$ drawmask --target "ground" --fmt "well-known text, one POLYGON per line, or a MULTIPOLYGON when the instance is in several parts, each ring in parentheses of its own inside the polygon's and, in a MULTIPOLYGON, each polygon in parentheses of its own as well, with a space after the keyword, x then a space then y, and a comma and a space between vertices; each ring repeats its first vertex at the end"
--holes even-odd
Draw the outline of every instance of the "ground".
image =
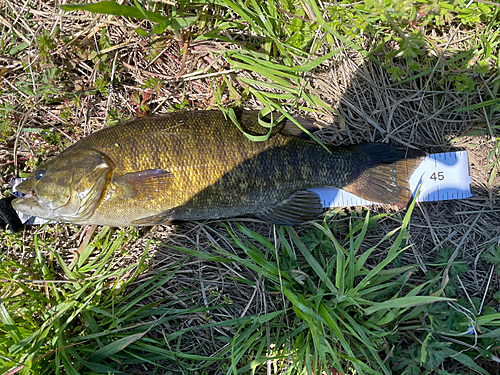
MULTIPOLYGON (((248 81, 258 79, 267 80, 256 72, 232 67, 223 52, 239 47, 225 40, 192 38, 189 29, 142 37, 134 31, 140 21, 128 18, 77 11, 66 13, 53 3, 38 1, 28 3, 8 1, 1 6, 4 16, 0 20, 10 38, 3 38, 8 44, 0 56, 0 71, 3 144, 0 154, 2 194, 7 194, 10 179, 17 174, 30 173, 39 162, 57 154, 89 133, 126 118, 144 114, 160 114, 175 110, 193 110, 238 105, 251 109, 262 109, 262 103, 248 93, 248 81)), ((405 58, 392 57, 389 66, 400 70, 403 75, 395 77, 394 72, 367 58, 358 50, 346 47, 303 75, 303 83, 328 107, 306 112, 302 108, 311 106, 302 99, 292 113, 306 115, 320 125, 319 138, 326 143, 336 145, 366 142, 387 142, 432 153, 459 150, 468 150, 473 195, 469 199, 416 204, 405 240, 408 247, 400 264, 420 264, 418 273, 422 279, 435 268, 436 255, 445 247, 468 263, 468 269, 460 278, 460 296, 482 300, 485 306, 499 307, 491 295, 498 290, 498 276, 480 256, 493 246, 500 245, 496 138, 493 131, 499 124, 499 112, 488 113, 480 108, 463 111, 458 110, 485 101, 497 77, 476 75, 472 61, 468 71, 461 66, 460 74, 468 73, 474 83, 474 90, 458 90, 452 64, 466 60, 474 33, 466 28, 451 26, 447 35, 430 35, 434 48, 423 52, 436 58, 430 66, 413 67, 405 58), (405 80, 420 72, 427 72, 420 77, 405 80)), ((164 245, 191 248, 212 254, 216 245, 242 257, 248 256, 218 234, 227 232, 222 223, 215 221, 204 223, 187 223, 131 231, 133 239, 119 248, 122 255, 114 259, 116 269, 139 263, 145 246, 149 246, 147 265, 128 287, 131 292, 158 275, 169 275, 173 268, 180 267, 169 279, 138 302, 136 308, 168 300, 170 309, 186 309, 192 306, 220 307, 214 310, 179 316, 148 333, 151 337, 160 340, 171 332, 182 329, 189 333, 174 343, 187 352, 200 349, 199 355, 214 356, 230 344, 235 332, 227 327, 204 327, 207 323, 248 316, 267 314, 285 307, 283 296, 266 290, 264 278, 244 264, 222 263, 187 255, 164 245)), ((361 208, 347 207, 330 215, 329 222, 345 224, 349 219, 362 222, 367 208, 373 215, 387 213, 369 232, 361 247, 365 250, 376 244, 389 232, 401 226, 407 210, 384 206, 361 208)), ((40 229, 39 238, 51 245, 41 253, 52 260, 51 249, 56 249, 69 264, 75 259, 90 228, 51 223, 53 230, 40 229)), ((31 227, 0 245, 5 255, 21 262, 33 256, 33 235, 39 228, 31 227)), ((272 225, 252 220, 237 220, 279 247, 280 239, 272 225)), ((256 43, 258 36, 234 30, 231 38, 241 44, 256 43)), ((398 46, 389 40, 375 55, 382 63, 398 46)), ((390 244, 372 255, 374 265, 390 244)), ((153 368, 142 364, 129 371, 149 371, 153 368)), ((315 58, 330 52, 326 46, 313 54, 315 58)), ((231 230, 237 232, 235 219, 225 222, 231 230)), ((298 233, 305 233, 311 225, 296 228, 298 233)), ((498 371, 498 363, 493 361, 491 372, 498 371)), ((62 270, 57 278, 69 280, 62 270)), ((37 283, 27 282, 27 286, 37 288, 37 283)), ((325 34, 318 33, 315 37, 327 39, 325 34)), ((278 89, 267 87, 268 91, 280 93, 278 89)))

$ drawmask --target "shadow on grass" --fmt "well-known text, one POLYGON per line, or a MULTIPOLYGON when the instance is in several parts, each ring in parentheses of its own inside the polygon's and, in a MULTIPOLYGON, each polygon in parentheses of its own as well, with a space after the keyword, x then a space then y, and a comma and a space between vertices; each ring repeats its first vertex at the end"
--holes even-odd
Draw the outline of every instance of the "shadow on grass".
MULTIPOLYGON (((456 307, 440 303, 425 313, 437 321, 460 325, 440 328, 458 333, 464 332, 463 320, 482 313, 485 306, 499 307, 488 287, 491 277, 492 265, 482 260, 481 255, 498 243, 500 211, 494 202, 498 191, 498 179, 490 164, 495 158, 490 158, 495 146, 489 136, 491 128, 497 126, 498 116, 490 116, 487 122, 481 109, 472 111, 458 111, 465 107, 489 99, 482 78, 476 77, 469 92, 457 92, 456 88, 461 76, 442 76, 438 68, 419 76, 419 70, 407 75, 412 77, 394 85, 385 69, 371 62, 357 66, 346 56, 338 56, 317 69, 310 82, 322 100, 332 105, 335 114, 318 115, 318 121, 326 126, 317 134, 327 144, 341 145, 364 142, 387 142, 432 153, 467 150, 469 155, 473 197, 464 200, 418 203, 410 222, 409 235, 405 243, 410 246, 393 266, 419 265, 417 273, 409 280, 423 283, 443 273, 450 258, 465 267, 453 274, 449 283, 456 290, 446 290, 447 295, 459 299, 467 295, 473 298, 459 303, 473 314, 456 314, 456 307), (444 311, 448 316, 448 321, 441 315, 444 311), (477 304, 484 296, 483 305, 477 304)), ((217 222, 209 222, 204 225, 180 223, 174 233, 161 240, 155 260, 159 265, 168 257, 182 256, 171 249, 171 244, 206 252, 206 260, 193 257, 178 275, 180 286, 190 285, 185 291, 199 307, 222 303, 218 309, 211 311, 209 319, 190 326, 194 329, 184 340, 187 345, 204 346, 205 354, 219 352, 244 330, 245 324, 225 328, 218 341, 209 339, 214 337, 213 328, 203 327, 209 321, 224 321, 230 316, 261 316, 291 306, 279 293, 266 291, 266 279, 243 263, 210 261, 215 247, 221 247, 244 259, 249 255, 228 240, 226 228, 217 222)), ((415 371, 432 370, 439 365, 448 370, 467 365, 464 357, 448 358, 460 350, 470 350, 475 345, 474 337, 457 340, 445 335, 440 340, 438 332, 428 337, 429 329, 419 332, 418 325, 409 328, 410 334, 392 342, 381 351, 397 372, 407 366, 414 366, 415 371), (428 347, 435 361, 420 362, 422 342, 430 339, 433 343, 428 347)), ((380 219, 372 225, 362 243, 360 253, 375 246, 381 247, 369 260, 370 267, 376 267, 389 244, 377 245, 385 235, 401 225, 405 211, 395 211, 393 207, 371 207, 372 215, 381 214, 380 219)), ((362 208, 347 208, 328 215, 328 221, 341 244, 349 244, 349 223, 359 223, 366 217, 362 208)), ((290 262, 290 255, 280 253, 279 265, 285 270, 299 273, 307 281, 308 265, 298 256, 298 263, 290 262)), ((273 226, 249 220, 244 225, 281 247, 273 226)), ((293 314, 290 310, 271 323, 271 333, 283 330, 289 334, 293 314)), ((445 58, 441 63, 466 65, 471 52, 445 58)), ((498 361, 485 360, 477 363, 493 373, 498 370, 498 361)), ((296 229, 299 234, 310 234, 311 227, 307 225, 296 229)), ((189 317, 182 317, 178 324, 183 326, 194 323, 189 317)), ((270 259, 276 255, 259 244, 270 259)), ((320 256, 335 258, 324 249, 320 256)), ((402 61, 400 67, 404 71, 409 69, 402 61)), ((166 297, 160 290, 155 298, 166 297)), ((288 352, 285 340, 282 354, 288 352)), ((242 369, 249 363, 241 359, 242 369)), ((234 220, 227 223, 234 230, 234 220)), ((300 325, 291 327, 301 330, 300 325)), ((267 327, 263 321, 261 329, 267 327)))

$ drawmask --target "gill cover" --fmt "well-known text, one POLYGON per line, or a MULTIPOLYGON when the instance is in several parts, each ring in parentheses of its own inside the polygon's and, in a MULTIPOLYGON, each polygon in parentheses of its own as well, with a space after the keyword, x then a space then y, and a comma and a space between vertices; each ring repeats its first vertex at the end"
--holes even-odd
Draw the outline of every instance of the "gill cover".
POLYGON ((12 203, 15 209, 24 213, 42 218, 76 223, 81 222, 93 214, 95 208, 101 196, 107 180, 107 174, 111 167, 109 159, 103 154, 91 149, 71 149, 38 168, 30 177, 18 186, 17 190, 25 194, 23 198, 16 199, 12 203))

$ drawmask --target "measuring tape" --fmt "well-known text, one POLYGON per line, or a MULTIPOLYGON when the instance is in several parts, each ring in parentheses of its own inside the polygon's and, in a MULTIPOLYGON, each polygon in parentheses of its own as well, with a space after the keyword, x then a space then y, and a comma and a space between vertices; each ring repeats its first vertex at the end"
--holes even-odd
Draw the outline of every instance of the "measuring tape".
MULTIPOLYGON (((452 152, 427 155, 410 178, 409 184, 415 198, 418 189, 420 186, 420 194, 417 198, 417 202, 425 202, 467 198, 471 196, 471 180, 469 172, 469 164, 467 151, 452 152)), ((319 194, 323 202, 323 207, 336 207, 377 205, 381 203, 369 201, 337 188, 315 188, 307 190, 313 191, 319 194)), ((47 222, 47 220, 27 215, 16 211, 24 224, 31 225, 38 225, 47 222)), ((13 192, 20 197, 22 194, 16 191, 15 187, 25 179, 23 178, 11 179, 12 188, 13 192)))
MULTIPOLYGON (((420 195, 416 198, 417 202, 425 202, 467 198, 472 196, 471 189, 471 179, 469 171, 469 164, 467 151, 460 151, 456 152, 452 152, 433 154, 426 156, 419 166, 411 176, 409 182, 414 198, 420 186, 420 195)), ((319 194, 322 200, 324 207, 336 207, 357 206, 378 205, 379 203, 366 200, 340 189, 332 188, 316 188, 307 190, 313 191, 319 194)))

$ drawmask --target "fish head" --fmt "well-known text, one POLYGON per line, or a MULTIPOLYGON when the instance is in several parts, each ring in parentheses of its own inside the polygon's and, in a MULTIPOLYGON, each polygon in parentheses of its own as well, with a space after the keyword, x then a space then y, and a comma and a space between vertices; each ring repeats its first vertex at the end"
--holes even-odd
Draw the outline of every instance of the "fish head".
POLYGON ((109 179, 108 174, 111 168, 111 161, 101 152, 91 149, 70 149, 37 168, 35 172, 18 186, 17 190, 26 195, 20 198, 13 200, 12 204, 15 209, 29 215, 57 221, 79 223, 83 222, 92 215, 102 195, 104 189, 109 179))

